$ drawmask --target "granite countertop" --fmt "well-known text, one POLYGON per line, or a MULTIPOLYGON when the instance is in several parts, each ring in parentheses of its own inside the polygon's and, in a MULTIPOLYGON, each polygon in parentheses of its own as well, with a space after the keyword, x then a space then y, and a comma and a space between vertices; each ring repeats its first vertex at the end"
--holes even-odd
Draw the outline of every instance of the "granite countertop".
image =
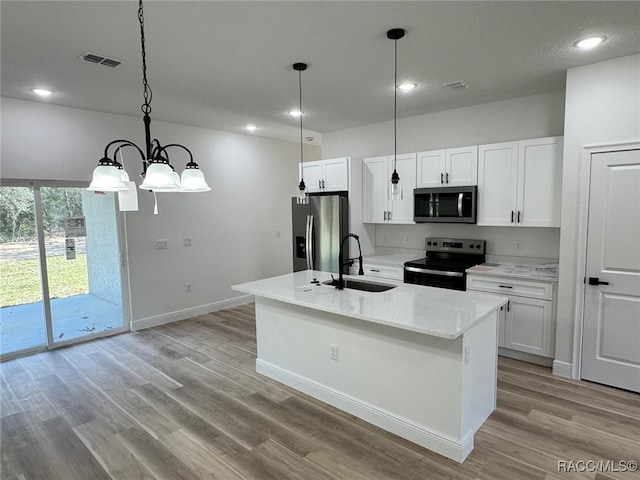
MULTIPOLYGON (((232 289, 257 296, 371 322, 448 339, 457 338, 507 302, 507 298, 489 294, 451 290, 414 285, 387 279, 374 282, 397 285, 387 292, 368 292, 351 289, 338 290, 333 286, 309 283, 315 278, 321 282, 332 278, 330 273, 317 271, 302 271, 233 286, 232 289)), ((362 279, 362 277, 346 275, 345 278, 362 279)))
POLYGON ((558 264, 523 264, 525 265, 506 263, 485 263, 467 269, 466 272, 476 274, 484 274, 517 278, 531 279, 557 282, 557 274, 558 264))

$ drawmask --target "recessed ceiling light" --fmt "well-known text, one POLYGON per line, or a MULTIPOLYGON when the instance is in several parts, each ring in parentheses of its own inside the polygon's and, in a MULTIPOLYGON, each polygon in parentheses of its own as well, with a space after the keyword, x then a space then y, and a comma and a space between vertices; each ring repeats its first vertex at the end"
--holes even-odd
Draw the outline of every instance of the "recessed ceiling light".
POLYGON ((605 41, 606 37, 602 36, 595 37, 591 37, 580 40, 574 43, 574 46, 581 49, 590 49, 595 47, 599 45, 605 41))
POLYGON ((296 117, 298 117, 302 115, 302 111, 301 113, 299 109, 298 111, 297 109, 289 112, 290 115, 296 117))
POLYGON ((46 97, 52 95, 53 92, 49 90, 45 89, 37 88, 32 90, 34 93, 42 97, 46 97))
POLYGON ((398 84, 398 89, 399 89, 406 92, 410 91, 417 87, 417 84, 409 82, 406 82, 399 85, 398 84))
POLYGON ((256 130, 257 129, 256 125, 251 124, 247 124, 245 128, 249 131, 252 132, 256 130))

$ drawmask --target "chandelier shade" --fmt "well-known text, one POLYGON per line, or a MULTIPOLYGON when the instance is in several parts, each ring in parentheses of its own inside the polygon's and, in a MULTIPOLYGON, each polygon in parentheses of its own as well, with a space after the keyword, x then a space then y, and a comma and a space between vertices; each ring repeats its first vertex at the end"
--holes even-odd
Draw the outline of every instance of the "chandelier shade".
POLYGON ((126 172, 115 167, 111 161, 107 159, 102 159, 99 164, 94 170, 92 180, 88 188, 89 191, 100 191, 111 192, 128 190, 128 187, 125 182, 129 180, 127 175, 127 180, 123 180, 123 171, 126 176, 126 172))

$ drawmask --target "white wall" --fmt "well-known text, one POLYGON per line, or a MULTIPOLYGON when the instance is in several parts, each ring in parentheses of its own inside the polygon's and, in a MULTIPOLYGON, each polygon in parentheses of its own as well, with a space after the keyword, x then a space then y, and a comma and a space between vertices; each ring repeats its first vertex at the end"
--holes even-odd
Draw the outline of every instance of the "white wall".
MULTIPOLYGON (((292 255, 290 197, 296 193, 299 145, 255 136, 230 133, 161 122, 151 122, 152 135, 164 143, 182 143, 190 148, 212 188, 212 192, 192 194, 158 194, 160 215, 153 216, 153 194, 139 191, 140 211, 126 214, 127 244, 133 321, 138 325, 182 318, 214 308, 239 295, 229 289, 233 284, 289 272, 292 267, 292 255), (168 239, 169 250, 155 250, 155 239, 168 239), (193 237, 193 247, 183 247, 183 236, 193 237), (185 293, 185 282, 192 282, 193 293, 185 293)), ((1 178, 67 180, 89 180, 106 144, 111 140, 125 138, 144 145, 143 119, 64 107, 3 97, 1 107, 2 121, 1 178)), ((130 153, 125 155, 125 166, 132 180, 140 183, 141 160, 130 153)), ((306 146, 305 159, 320 159, 320 147, 306 146)), ((181 170, 186 162, 177 151, 171 162, 181 170)))
POLYGON ((581 173, 584 147, 640 140, 640 55, 633 55, 568 70, 567 75, 563 178, 562 217, 560 247, 559 295, 556 344, 556 361, 573 364, 573 336, 575 321, 577 246, 578 245, 579 199, 584 187, 581 173))
MULTIPOLYGON (((403 153, 551 136, 563 135, 564 103, 564 91, 541 94, 401 119, 398 120, 398 153, 403 153)), ((424 249, 424 238, 428 235, 486 239, 489 254, 524 257, 558 258, 559 250, 559 229, 479 227, 475 226, 421 224, 423 225, 368 225, 358 229, 364 247, 370 254, 374 248, 385 247, 424 249), (515 250, 516 241, 522 241, 523 250, 515 250), (404 242, 409 235, 409 244, 404 242)), ((329 158, 342 156, 369 157, 393 153, 393 125, 391 121, 323 134, 323 158, 329 158)), ((410 102, 410 96, 400 98, 400 102, 410 102)))

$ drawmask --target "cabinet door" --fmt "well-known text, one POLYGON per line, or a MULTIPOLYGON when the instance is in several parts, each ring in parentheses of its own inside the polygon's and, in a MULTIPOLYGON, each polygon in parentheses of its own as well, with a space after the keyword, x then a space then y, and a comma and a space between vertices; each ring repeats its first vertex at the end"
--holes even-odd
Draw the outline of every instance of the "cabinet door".
POLYGON ((384 223, 386 220, 386 215, 388 211, 388 184, 390 180, 390 174, 387 173, 389 156, 383 156, 363 159, 363 223, 384 223))
POLYGON ((417 171, 416 188, 430 188, 443 186, 446 163, 445 156, 445 150, 435 150, 417 153, 417 171))
MULTIPOLYGON (((389 209, 391 212, 391 223, 410 224, 414 224, 414 190, 416 187, 416 153, 412 154, 397 155, 396 168, 400 177, 401 187, 401 195, 399 200, 389 200, 389 209)), ((394 168, 393 164, 394 160, 392 155, 389 160, 387 184, 387 189, 390 199, 390 179, 394 168)))
POLYGON ((522 297, 509 297, 506 317, 504 347, 515 350, 551 358, 552 318, 552 301, 526 298, 522 297))
POLYGON ((480 146, 478 160, 478 200, 477 225, 505 226, 514 225, 512 221, 516 208, 517 166, 518 142, 513 142, 480 146))
POLYGON ((478 157, 478 146, 471 146, 446 150, 446 159, 445 182, 447 186, 472 186, 477 185, 478 157))
POLYGON ((518 224, 523 226, 560 227, 561 197, 562 157, 563 137, 550 137, 519 142, 518 167, 518 191, 517 210, 520 214, 518 224))
POLYGON ((348 157, 344 157, 340 158, 323 160, 323 179, 324 183, 323 185, 324 191, 344 191, 348 190, 348 157))
POLYGON ((307 188, 310 193, 322 191, 322 184, 323 174, 322 170, 323 168, 322 161, 313 161, 311 162, 305 162, 304 164, 300 164, 300 171, 303 176, 305 184, 307 188))

